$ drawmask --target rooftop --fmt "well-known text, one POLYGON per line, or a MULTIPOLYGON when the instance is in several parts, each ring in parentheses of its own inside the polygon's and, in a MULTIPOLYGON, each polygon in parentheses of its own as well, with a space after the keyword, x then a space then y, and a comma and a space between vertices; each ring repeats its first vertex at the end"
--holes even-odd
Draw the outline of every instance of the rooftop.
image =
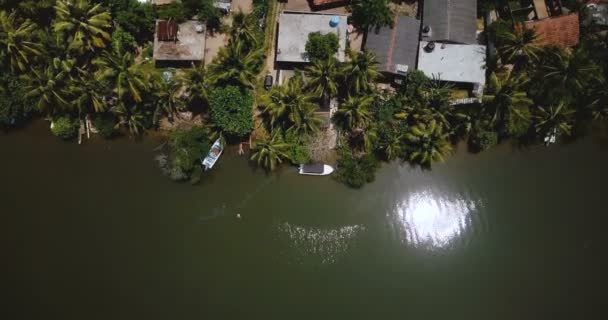
POLYGON ((156 21, 156 32, 154 42, 154 51, 153 56, 155 60, 168 61, 201 61, 204 59, 205 43, 205 34, 204 27, 199 21, 187 21, 179 25, 177 33, 177 41, 161 41, 164 32, 161 27, 166 24, 163 20, 156 21), (202 33, 196 30, 203 26, 202 33))
POLYGON ((400 16, 396 16, 393 28, 381 28, 378 33, 373 32, 369 32, 366 44, 366 50, 373 50, 376 54, 379 64, 379 70, 398 74, 397 67, 401 68, 407 66, 408 70, 403 72, 415 70, 418 51, 419 36, 420 28, 420 21, 412 17, 400 16))
POLYGON ((423 24, 431 28, 427 35, 423 34, 422 39, 428 41, 441 41, 470 44, 477 44, 477 0, 425 0, 423 4, 423 24))
POLYGON ((343 62, 345 58, 347 17, 342 15, 311 13, 289 12, 282 12, 279 18, 279 26, 276 62, 308 62, 305 47, 309 33, 319 32, 322 34, 335 33, 339 39, 339 49, 336 57, 339 61, 343 62), (335 16, 339 18, 339 24, 335 27, 330 26, 330 19, 335 16))
POLYGON ((333 5, 346 4, 348 3, 348 0, 309 0, 311 3, 313 7, 320 7, 333 5))
POLYGON ((485 85, 485 69, 486 47, 481 45, 444 44, 436 43, 434 50, 427 52, 425 48, 429 42, 421 40, 419 48, 418 69, 425 73, 429 77, 438 78, 443 81, 478 84, 485 85))
POLYGON ((576 13, 538 20, 524 22, 523 26, 528 29, 535 29, 539 37, 539 41, 541 45, 553 45, 563 47, 572 47, 577 45, 579 41, 579 15, 576 13))

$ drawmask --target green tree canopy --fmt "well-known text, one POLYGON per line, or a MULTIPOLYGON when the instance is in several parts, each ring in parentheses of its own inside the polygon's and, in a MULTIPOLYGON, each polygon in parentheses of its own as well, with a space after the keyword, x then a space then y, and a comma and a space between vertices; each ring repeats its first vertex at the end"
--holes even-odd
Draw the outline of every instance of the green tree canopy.
POLYGON ((212 91, 209 99, 210 107, 210 113, 212 121, 227 135, 236 138, 243 138, 247 136, 253 128, 252 111, 253 99, 248 91, 241 91, 238 87, 232 86, 221 88, 217 88, 212 91))
POLYGON ((307 42, 305 46, 306 53, 309 60, 313 61, 322 60, 327 60, 332 57, 338 52, 339 48, 339 40, 336 34, 332 33, 322 34, 318 32, 312 32, 314 33, 309 33, 307 42))

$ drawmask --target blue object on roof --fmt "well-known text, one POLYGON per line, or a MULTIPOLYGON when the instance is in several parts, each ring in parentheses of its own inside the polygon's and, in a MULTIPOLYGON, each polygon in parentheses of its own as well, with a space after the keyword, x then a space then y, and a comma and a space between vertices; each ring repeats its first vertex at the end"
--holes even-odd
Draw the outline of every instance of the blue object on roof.
POLYGON ((340 21, 340 17, 338 16, 332 16, 330 20, 330 26, 333 27, 337 27, 339 25, 340 21))

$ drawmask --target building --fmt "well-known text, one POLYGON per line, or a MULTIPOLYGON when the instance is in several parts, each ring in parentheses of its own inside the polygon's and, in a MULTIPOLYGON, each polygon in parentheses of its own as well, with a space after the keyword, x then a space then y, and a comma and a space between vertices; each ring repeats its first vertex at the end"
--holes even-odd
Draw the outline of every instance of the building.
POLYGON ((336 7, 347 5, 350 1, 351 0, 308 0, 310 4, 311 9, 316 10, 323 10, 336 7))
POLYGON ((158 20, 156 23, 153 57, 156 62, 157 66, 190 66, 202 62, 204 58, 205 48, 205 25, 197 21, 187 21, 178 25, 176 22, 168 20, 158 20))
POLYGON ((468 44, 477 44, 477 0, 426 0, 423 2, 423 15, 422 40, 427 41, 468 44))
POLYGON ((280 14, 279 19, 276 59, 277 64, 304 64, 309 62, 306 52, 305 47, 310 33, 318 32, 322 34, 334 33, 338 36, 339 42, 339 49, 335 57, 341 62, 345 60, 347 40, 347 17, 341 15, 312 13, 290 12, 286 11, 280 14))
POLYGON ((579 26, 579 17, 578 13, 570 13, 568 9, 562 6, 560 0, 530 0, 520 2, 512 1, 508 2, 508 9, 510 18, 516 29, 521 31, 522 28, 535 30, 538 36, 540 44, 546 46, 557 46, 565 48, 576 46, 578 44, 580 35, 579 26))
POLYGON ((403 76, 407 73, 416 69, 421 24, 419 20, 412 17, 402 16, 396 16, 393 28, 381 28, 378 33, 371 31, 368 33, 365 50, 370 50, 375 52, 379 65, 379 71, 389 75, 403 76))
POLYGON ((486 46, 481 45, 441 43, 421 41, 419 46, 418 69, 431 78, 456 84, 458 86, 471 90, 474 96, 479 97, 483 94, 483 90, 486 82, 486 70, 485 66, 486 52, 486 46))

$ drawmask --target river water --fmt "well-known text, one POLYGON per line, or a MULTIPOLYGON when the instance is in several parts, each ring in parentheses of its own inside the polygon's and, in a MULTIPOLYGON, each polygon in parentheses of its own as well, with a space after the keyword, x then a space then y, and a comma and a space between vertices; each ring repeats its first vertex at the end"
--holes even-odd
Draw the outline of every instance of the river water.
POLYGON ((600 319, 606 296, 606 195, 608 143, 591 138, 560 146, 519 149, 507 144, 477 156, 461 151, 429 172, 398 163, 383 166, 373 184, 354 191, 328 178, 298 176, 290 167, 270 176, 249 166, 245 158, 227 153, 196 187, 172 182, 161 175, 153 160, 157 140, 89 141, 81 146, 53 138, 40 123, 24 130, 1 135, 0 180, 0 239, 3 300, 0 315, 2 319, 412 319, 600 319))

